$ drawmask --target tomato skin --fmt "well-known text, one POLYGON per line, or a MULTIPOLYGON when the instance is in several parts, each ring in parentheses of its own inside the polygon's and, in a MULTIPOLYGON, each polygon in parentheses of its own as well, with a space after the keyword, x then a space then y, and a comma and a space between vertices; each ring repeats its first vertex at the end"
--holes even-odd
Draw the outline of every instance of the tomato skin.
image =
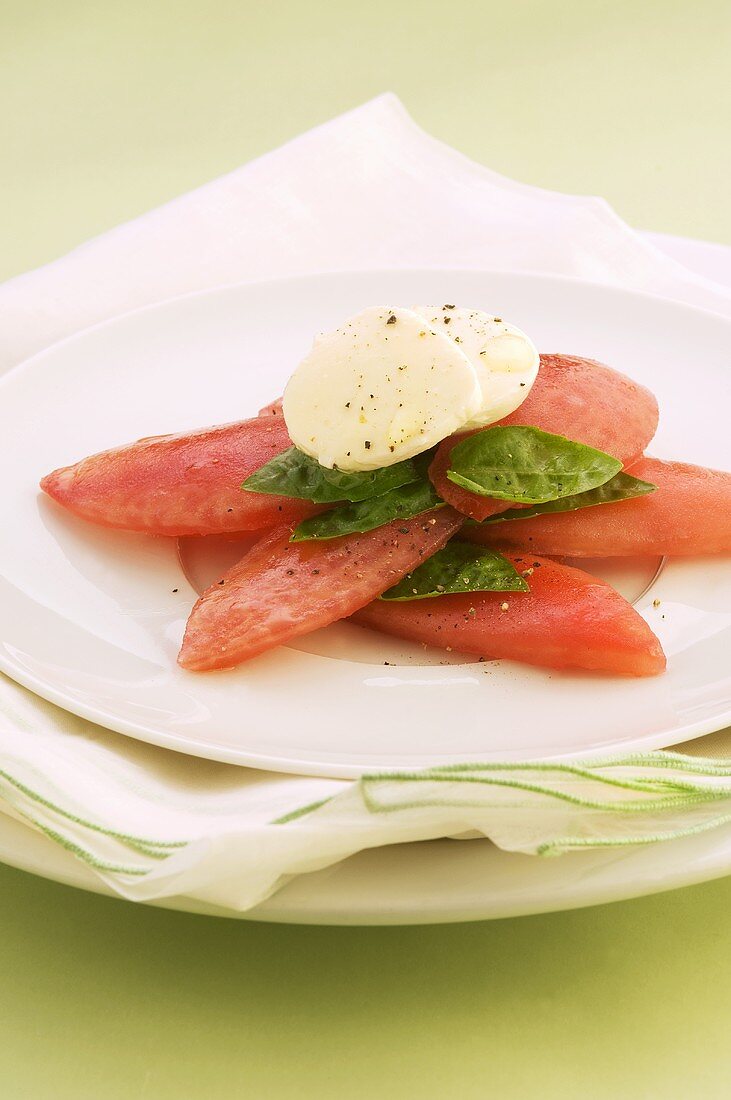
POLYGON ((445 544, 460 527, 464 520, 451 509, 443 506, 407 521, 399 520, 364 534, 353 534, 326 541, 290 542, 291 526, 278 527, 263 537, 221 580, 203 593, 191 612, 178 661, 182 667, 194 671, 229 668, 274 647, 346 617, 369 602, 445 544))
POLYGON ((464 537, 475 543, 558 556, 579 557, 600 557, 646 555, 705 555, 731 552, 731 474, 702 467, 645 457, 630 467, 633 476, 657 485, 656 491, 646 496, 571 512, 553 514, 464 529, 464 537))
POLYGON ((321 510, 310 502, 241 491, 240 487, 245 478, 291 445, 283 417, 268 416, 188 433, 151 437, 83 459, 74 465, 54 471, 42 479, 41 488, 64 507, 81 518, 104 526, 168 536, 217 534, 260 529, 283 523, 296 522, 321 510))
POLYGON ((494 659, 503 658, 556 669, 578 668, 632 676, 652 676, 664 671, 666 661, 660 643, 638 612, 610 586, 583 571, 531 555, 507 555, 519 571, 523 572, 530 587, 530 593, 477 592, 400 602, 376 600, 355 614, 352 621, 401 638, 494 659))
MULTIPOLYGON (((551 354, 541 356, 538 376, 527 398, 518 409, 499 423, 505 425, 527 425, 583 443, 613 455, 626 465, 641 455, 656 432, 658 420, 658 406, 655 398, 648 390, 616 371, 596 361, 574 356, 551 354)), ((446 475, 450 465, 450 451, 463 435, 445 440, 438 449, 429 471, 431 479, 441 497, 464 514, 479 521, 518 505, 472 493, 452 483, 446 475)))

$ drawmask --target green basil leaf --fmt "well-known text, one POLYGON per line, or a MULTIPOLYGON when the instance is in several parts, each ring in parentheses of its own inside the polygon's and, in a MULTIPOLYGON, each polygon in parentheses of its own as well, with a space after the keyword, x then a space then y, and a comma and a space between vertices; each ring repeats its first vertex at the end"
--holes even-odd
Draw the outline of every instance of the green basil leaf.
POLYGON ((264 494, 278 495, 308 500, 317 503, 332 503, 344 501, 359 501, 383 494, 393 489, 419 480, 422 475, 417 460, 407 460, 377 470, 349 472, 326 468, 294 447, 276 456, 246 479, 242 486, 244 490, 264 494))
POLYGON ((395 488, 384 494, 362 501, 342 505, 321 515, 304 520, 295 530, 290 541, 320 540, 329 539, 356 532, 367 532, 398 519, 410 519, 428 510, 445 505, 427 478, 412 484, 395 488))
POLYGON ((609 455, 580 443, 527 426, 494 426, 468 437, 456 445, 451 451, 451 467, 446 474, 450 481, 468 490, 484 496, 523 503, 536 504, 582 493, 605 483, 621 470, 621 462, 609 455))
POLYGON ((528 584, 511 563, 498 552, 475 547, 468 544, 452 541, 391 588, 381 595, 382 600, 410 600, 435 597, 446 594, 465 593, 475 591, 529 591, 528 584))
POLYGON ((621 471, 604 484, 586 492, 566 497, 521 509, 510 509, 489 518, 482 523, 487 524, 513 520, 525 519, 544 514, 566 512, 630 499, 656 491, 657 485, 637 479, 621 471))

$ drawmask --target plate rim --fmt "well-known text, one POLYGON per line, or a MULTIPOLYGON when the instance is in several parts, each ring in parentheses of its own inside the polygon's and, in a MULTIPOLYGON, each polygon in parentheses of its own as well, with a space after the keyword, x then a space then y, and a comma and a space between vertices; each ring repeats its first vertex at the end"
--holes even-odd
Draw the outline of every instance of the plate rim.
MULTIPOLYGON (((560 860, 587 860, 587 856, 601 857, 601 862, 545 900, 540 900, 540 887, 530 888, 524 883, 511 903, 495 887, 475 858, 476 875, 471 873, 469 891, 463 885, 461 898, 427 891, 420 882, 411 900, 395 902, 378 896, 379 861, 385 856, 407 859, 411 843, 366 849, 324 869, 299 875, 249 910, 238 911, 184 895, 135 900, 116 892, 107 882, 74 856, 15 816, 0 811, 0 863, 67 887, 117 901, 158 909, 244 921, 321 926, 413 926, 433 924, 455 924, 547 914, 633 900, 722 878, 731 873, 731 825, 656 846, 663 854, 693 842, 699 851, 690 859, 673 858, 642 879, 627 874, 627 864, 653 850, 653 844, 631 849, 563 853, 560 860), (374 901, 355 903, 348 896, 353 884, 337 881, 339 871, 363 855, 377 866, 354 866, 357 879, 364 874, 374 880, 374 901), (331 897, 326 901, 318 900, 318 886, 325 879, 331 897), (12 852, 8 851, 8 833, 11 839, 12 852)), ((488 839, 459 841, 477 856, 493 848, 488 839)), ((434 859, 434 847, 456 843, 443 838, 422 843, 427 859, 434 859)), ((539 858, 496 850, 499 857, 514 860, 539 858)))
POLYGON ((428 267, 379 268, 322 270, 308 274, 292 275, 218 283, 213 286, 166 297, 142 306, 138 306, 93 323, 63 337, 44 347, 0 373, 0 388, 14 375, 60 349, 98 331, 111 327, 130 318, 157 310, 176 303, 214 296, 222 292, 284 284, 304 283, 336 277, 346 279, 359 277, 419 276, 424 274, 466 275, 514 278, 525 278, 538 282, 562 283, 571 286, 581 286, 620 296, 645 299, 659 303, 668 303, 689 312, 729 323, 731 318, 722 312, 687 302, 680 298, 646 290, 633 289, 580 276, 516 268, 497 268, 434 266, 428 267))

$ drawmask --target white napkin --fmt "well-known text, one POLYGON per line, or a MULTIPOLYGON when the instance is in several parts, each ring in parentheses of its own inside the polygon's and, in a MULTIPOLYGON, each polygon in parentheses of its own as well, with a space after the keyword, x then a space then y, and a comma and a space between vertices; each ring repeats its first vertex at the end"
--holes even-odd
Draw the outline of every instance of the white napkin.
POLYGON ((61 338, 109 317, 170 297, 223 284, 324 271, 405 268, 516 269, 567 274, 664 295, 724 312, 731 311, 731 291, 689 272, 627 226, 601 198, 567 196, 516 183, 473 162, 417 127, 396 97, 388 93, 301 136, 252 163, 90 241, 55 263, 6 283, 0 292, 0 369, 6 368, 61 338))
MULTIPOLYGON (((574 768, 516 764, 364 779, 357 783, 256 772, 187 758, 127 740, 59 710, 0 677, 0 807, 31 824, 84 860, 118 893, 138 900, 183 895, 241 911, 256 905, 292 875, 326 866, 366 847, 478 831, 509 850, 544 853, 594 844, 647 842, 721 824, 731 816, 731 768, 725 761, 655 754, 574 768)), ((510 181, 470 161, 417 128, 396 98, 386 94, 250 164, 92 241, 60 260, 0 287, 0 370, 93 323, 178 294, 232 282, 316 271, 400 267, 452 267, 540 270, 574 275, 650 291, 731 314, 731 292, 675 263, 625 225, 602 200, 554 194, 510 181)))
POLYGON ((252 908, 294 875, 323 868, 365 848, 447 836, 484 834, 505 850, 541 855, 608 845, 627 846, 684 836, 731 822, 731 761, 660 752, 580 764, 477 764, 460 768, 366 776, 356 782, 279 775, 197 760, 126 740, 40 702, 23 688, 1 693, 6 722, 0 733, 0 793, 3 809, 40 830, 85 862, 119 894, 136 901, 183 895, 239 912, 252 908))

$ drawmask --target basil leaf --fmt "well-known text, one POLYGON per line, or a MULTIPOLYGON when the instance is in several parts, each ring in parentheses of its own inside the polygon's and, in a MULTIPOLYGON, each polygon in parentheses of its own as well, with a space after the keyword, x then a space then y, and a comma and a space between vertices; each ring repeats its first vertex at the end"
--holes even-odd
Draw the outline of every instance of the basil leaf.
POLYGON ((317 503, 331 503, 343 501, 359 501, 383 494, 393 489, 419 480, 421 473, 416 460, 407 460, 377 470, 348 472, 325 468, 295 447, 291 447, 271 460, 247 478, 242 487, 245 491, 304 499, 317 503))
POLYGON ((453 541, 420 565, 417 569, 381 595, 382 600, 410 600, 435 597, 446 594, 463 593, 474 591, 529 591, 529 586, 510 562, 499 553, 453 541))
POLYGON ((566 512, 630 499, 656 491, 657 485, 637 479, 621 471, 604 484, 586 492, 566 497, 521 509, 511 509, 488 518, 480 525, 512 520, 525 519, 544 514, 566 512))
POLYGON ((342 505, 321 515, 304 520, 295 530, 290 541, 300 541, 316 539, 329 539, 355 532, 367 532, 397 519, 409 519, 431 509, 445 506, 429 480, 425 478, 412 484, 395 488, 380 496, 357 502, 342 505))
POLYGON ((534 427, 513 425, 492 427, 468 437, 456 445, 451 451, 451 467, 446 474, 450 481, 468 490, 484 496, 523 503, 537 504, 585 492, 605 483, 621 470, 621 462, 609 455, 561 436, 544 432, 534 427))

